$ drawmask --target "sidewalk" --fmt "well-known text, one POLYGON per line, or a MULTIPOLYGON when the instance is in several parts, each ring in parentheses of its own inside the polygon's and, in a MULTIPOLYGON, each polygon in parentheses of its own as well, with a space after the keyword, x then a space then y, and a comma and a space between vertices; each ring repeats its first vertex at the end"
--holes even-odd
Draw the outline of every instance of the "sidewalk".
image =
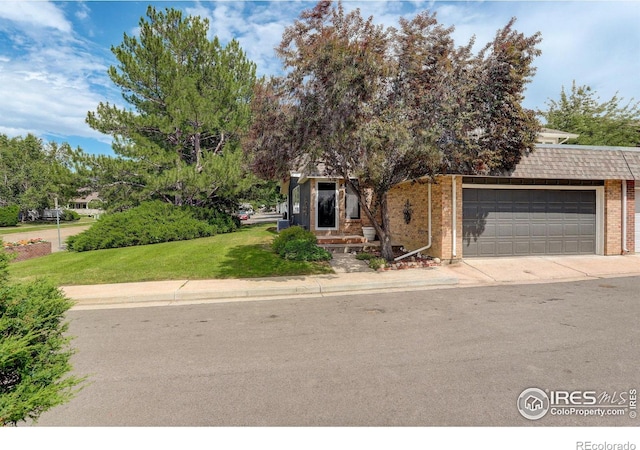
POLYGON ((300 297, 317 297, 371 292, 408 291, 420 289, 556 282, 640 275, 640 255, 618 256, 590 256, 554 256, 480 259, 469 259, 459 263, 430 268, 377 272, 349 272, 327 275, 246 279, 200 280, 187 280, 84 286, 68 286, 62 288, 69 297, 77 302, 73 309, 89 309, 122 307, 174 305, 300 297))

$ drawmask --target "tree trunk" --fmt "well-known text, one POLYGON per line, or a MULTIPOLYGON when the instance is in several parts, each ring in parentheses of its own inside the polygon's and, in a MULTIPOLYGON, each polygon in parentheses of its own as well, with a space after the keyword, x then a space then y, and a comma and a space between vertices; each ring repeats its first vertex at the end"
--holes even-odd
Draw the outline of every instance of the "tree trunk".
POLYGON ((381 251, 381 257, 388 261, 392 261, 394 258, 391 241, 391 236, 389 224, 389 216, 387 198, 387 193, 385 192, 380 197, 380 203, 382 224, 378 224, 377 221, 374 221, 374 226, 380 239, 381 251))
POLYGON ((381 257, 388 261, 394 260, 394 258, 391 241, 388 206, 387 199, 387 193, 378 194, 378 202, 380 207, 381 217, 381 223, 378 221, 370 207, 363 188, 355 184, 350 179, 346 178, 348 184, 358 195, 360 204, 375 230, 380 240, 381 250, 381 257))
POLYGON ((201 141, 201 137, 200 133, 196 133, 194 137, 194 144, 196 155, 196 171, 197 173, 201 173, 203 169, 202 164, 202 158, 201 141))

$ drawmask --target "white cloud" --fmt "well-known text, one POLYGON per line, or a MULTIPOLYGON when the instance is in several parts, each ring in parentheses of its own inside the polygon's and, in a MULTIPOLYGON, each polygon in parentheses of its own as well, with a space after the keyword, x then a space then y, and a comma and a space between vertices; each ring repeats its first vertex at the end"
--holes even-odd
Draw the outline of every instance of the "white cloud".
POLYGON ((0 18, 9 20, 21 26, 41 28, 52 28, 65 33, 71 32, 72 28, 71 23, 65 18, 64 14, 59 7, 52 3, 47 1, 30 2, 28 1, 14 2, 8 1, 0 1, 0 18))
POLYGON ((62 11, 53 4, 45 2, 27 2, 14 5, 23 17, 10 13, 6 3, 0 1, 0 29, 8 27, 8 22, 13 25, 11 36, 13 46, 5 49, 5 54, 0 56, 0 113, 1 120, 0 132, 13 136, 31 133, 41 136, 48 134, 71 135, 105 139, 85 124, 86 111, 93 110, 104 97, 98 93, 98 87, 105 84, 107 66, 91 44, 75 37, 70 23, 66 20, 62 11), (39 27, 36 31, 31 26, 39 27))

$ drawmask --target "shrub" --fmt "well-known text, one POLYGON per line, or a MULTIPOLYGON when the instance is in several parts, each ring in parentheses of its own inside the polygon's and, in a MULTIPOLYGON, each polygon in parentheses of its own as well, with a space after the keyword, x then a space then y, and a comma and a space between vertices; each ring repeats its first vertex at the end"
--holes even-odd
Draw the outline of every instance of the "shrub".
MULTIPOLYGON (((90 228, 82 233, 68 238, 67 243, 69 249, 75 251, 82 251, 143 245, 172 241, 187 240, 214 235, 219 231, 217 227, 195 217, 192 209, 177 207, 170 204, 158 201, 144 203, 135 208, 122 212, 104 215, 90 228)), ((220 223, 225 224, 224 219, 220 219, 220 223)), ((221 227, 228 231, 228 227, 221 227)))
POLYGON ((297 239, 286 242, 281 256, 288 260, 303 261, 326 261, 331 259, 332 255, 326 250, 317 246, 316 244, 304 239, 297 239))
POLYGON ((375 256, 375 255, 365 252, 361 252, 356 255, 356 259, 358 260, 369 261, 376 257, 375 256))
POLYGON ((304 261, 323 261, 330 260, 332 256, 329 252, 317 246, 317 238, 313 233, 298 226, 294 226, 281 231, 279 235, 273 240, 272 249, 282 257, 289 260, 304 261))
POLYGON ((378 270, 377 269, 386 267, 386 261, 384 258, 374 257, 369 260, 369 267, 374 270, 378 270))
POLYGON ((228 214, 215 209, 189 206, 184 208, 189 211, 196 219, 204 221, 215 228, 217 233, 225 233, 232 232, 240 228, 241 223, 239 218, 234 215, 228 214))
POLYGON ((80 215, 76 212, 71 210, 65 210, 67 209, 63 210, 60 216, 60 220, 65 221, 75 221, 80 219, 80 215))
POLYGON ((85 379, 66 375, 71 370, 70 359, 74 352, 69 346, 71 338, 65 335, 69 324, 64 322, 64 315, 72 304, 58 288, 43 280, 36 281, 25 285, 10 285, 7 280, 7 255, 0 250, 0 426, 16 424, 29 418, 35 421, 42 413, 55 406, 66 402, 76 394, 74 388, 85 379))
POLYGON ((19 223, 19 206, 14 205, 12 206, 0 207, 0 227, 4 227, 15 226, 19 223))
POLYGON ((313 244, 317 244, 317 237, 312 233, 299 226, 294 226, 283 230, 282 230, 272 243, 272 248, 274 252, 282 256, 283 256, 283 252, 286 245, 289 241, 298 240, 302 240, 307 241, 313 244))
POLYGON ((368 264, 371 269, 376 270, 382 268, 386 266, 386 260, 377 256, 374 254, 365 252, 361 252, 356 255, 356 259, 364 261, 368 261, 368 264))

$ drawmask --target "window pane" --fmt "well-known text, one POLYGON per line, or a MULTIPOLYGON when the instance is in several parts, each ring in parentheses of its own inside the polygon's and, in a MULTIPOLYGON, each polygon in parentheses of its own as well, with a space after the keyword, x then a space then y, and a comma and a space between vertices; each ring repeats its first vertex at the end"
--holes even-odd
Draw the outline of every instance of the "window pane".
POLYGON ((350 186, 347 186, 346 193, 346 219, 360 219, 360 207, 358 197, 357 195, 350 186))

